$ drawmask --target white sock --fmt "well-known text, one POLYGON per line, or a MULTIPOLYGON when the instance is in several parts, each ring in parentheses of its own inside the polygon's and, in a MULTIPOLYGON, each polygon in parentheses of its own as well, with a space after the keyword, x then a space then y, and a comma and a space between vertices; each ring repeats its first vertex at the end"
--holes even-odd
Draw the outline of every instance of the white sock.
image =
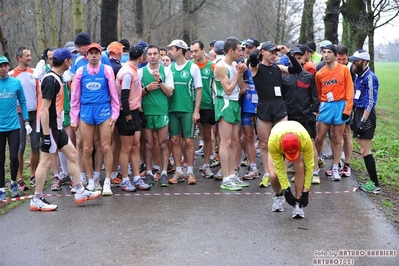
POLYGON ((63 173, 68 174, 69 172, 68 173, 67 163, 67 159, 64 153, 60 152, 58 152, 58 155, 60 160, 61 168, 63 173))
POLYGON ((104 183, 104 184, 108 183, 106 184, 110 184, 111 181, 109 177, 107 178, 105 178, 104 183))
POLYGON ((180 173, 181 175, 183 172, 182 167, 176 167, 176 172, 180 173))
POLYGON ((99 179, 100 177, 100 172, 98 172, 94 171, 93 174, 93 178, 99 179))
POLYGON ((129 178, 130 177, 123 177, 123 182, 130 181, 129 178))
POLYGON ((133 178, 133 182, 137 182, 140 178, 140 176, 134 176, 133 178))
POLYGON ((187 166, 187 173, 193 173, 193 166, 187 166))
POLYGON ((111 179, 115 179, 117 176, 118 172, 111 172, 111 179))
POLYGON ((160 166, 158 165, 154 165, 153 168, 159 171, 160 170, 160 166))

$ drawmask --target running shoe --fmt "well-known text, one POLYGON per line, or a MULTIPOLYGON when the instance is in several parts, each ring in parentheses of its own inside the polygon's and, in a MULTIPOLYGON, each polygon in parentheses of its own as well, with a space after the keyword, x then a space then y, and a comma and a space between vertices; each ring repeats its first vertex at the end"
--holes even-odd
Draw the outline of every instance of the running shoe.
POLYGON ((110 181, 106 182, 108 181, 104 181, 104 183, 102 193, 103 196, 109 196, 113 195, 113 193, 111 189, 111 186, 110 181))
POLYGON ((202 170, 202 176, 208 179, 209 178, 213 178, 214 176, 214 175, 210 168, 208 167, 204 168, 202 170))
POLYGON ((362 185, 361 183, 359 188, 363 191, 375 194, 379 194, 381 190, 380 187, 376 187, 374 182, 371 180, 369 180, 369 181, 363 184, 362 185))
POLYGON ((147 173, 144 179, 144 183, 150 186, 152 186, 153 185, 155 181, 154 182, 154 178, 153 174, 147 173))
POLYGON ((71 190, 71 193, 74 194, 76 193, 76 189, 75 184, 74 185, 72 178, 70 181, 70 186, 69 186, 71 190))
POLYGON ((20 195, 18 188, 18 185, 15 181, 12 185, 11 183, 9 188, 11 192, 11 196, 12 198, 19 197, 20 195))
POLYGON ((70 182, 71 178, 68 174, 62 173, 60 173, 59 178, 61 183, 61 187, 62 185, 66 185, 70 182))
POLYGON ((242 178, 246 180, 250 180, 255 179, 259 177, 259 172, 257 171, 255 172, 251 170, 249 171, 244 175, 243 176, 242 178))
POLYGON ((172 184, 176 184, 180 182, 183 182, 184 180, 184 179, 183 175, 178 172, 174 172, 176 173, 172 176, 172 178, 167 181, 172 184))
POLYGON ((319 157, 318 160, 318 164, 320 168, 324 167, 326 165, 325 161, 323 157, 319 157))
POLYGON ((113 179, 111 179, 111 187, 121 187, 122 185, 122 183, 123 181, 121 176, 118 172, 118 175, 113 179))
POLYGON ((332 170, 332 174, 331 179, 334 181, 341 181, 341 175, 340 175, 338 170, 332 170))
POLYGON ((324 154, 323 157, 326 159, 333 159, 333 153, 326 153, 328 154, 324 154))
POLYGON ((59 178, 60 177, 54 177, 53 182, 53 184, 51 186, 51 191, 60 191, 62 189, 61 186, 61 182, 59 178))
POLYGON ((130 192, 134 192, 136 191, 136 187, 129 181, 131 180, 127 180, 127 181, 122 182, 121 186, 121 190, 124 191, 130 192))
POLYGON ((87 190, 83 190, 83 192, 81 193, 76 193, 75 196, 75 202, 76 204, 80 204, 86 202, 87 200, 91 200, 96 198, 100 196, 101 195, 101 191, 97 191, 93 192, 87 190))
POLYGON ((285 202, 284 196, 274 196, 273 199, 272 211, 275 212, 280 212, 284 211, 283 203, 285 202))
POLYGON ((341 176, 344 177, 350 177, 351 175, 351 170, 349 166, 345 165, 344 165, 341 171, 341 176))
POLYGON ((167 173, 174 173, 175 171, 176 170, 174 165, 172 164, 171 164, 170 160, 169 160, 167 168, 167 173))
POLYGON ((290 174, 295 174, 295 169, 293 164, 291 164, 287 169, 287 173, 290 174))
POLYGON ((7 193, 2 191, 0 191, 0 201, 3 201, 7 200, 7 193))
POLYGON ((191 173, 191 172, 187 174, 187 179, 188 185, 195 185, 196 183, 196 179, 193 173, 191 173))
POLYGON ((100 183, 100 178, 98 177, 95 178, 93 177, 95 189, 97 191, 101 191, 103 189, 100 183))
POLYGON ((154 182, 158 182, 160 177, 161 173, 159 170, 155 170, 155 173, 153 170, 154 182))
POLYGON ((145 183, 142 179, 138 179, 137 181, 133 181, 133 185, 137 188, 135 189, 142 190, 148 190, 152 187, 151 186, 145 183))
POLYGON ((203 156, 204 154, 203 147, 201 147, 201 148, 195 151, 195 155, 198 156, 203 156))
POLYGON ((90 191, 93 191, 91 192, 95 191, 95 187, 94 183, 92 183, 88 182, 88 184, 86 188, 90 191))
POLYGON ((293 182, 295 182, 295 176, 293 176, 290 181, 293 182))
POLYGON ((313 174, 312 179, 312 184, 320 184, 320 178, 318 174, 313 174))
POLYGON ((242 190, 242 187, 235 183, 234 180, 230 179, 226 181, 223 181, 220 187, 221 189, 233 191, 237 191, 242 190))
POLYGON ((30 210, 33 211, 44 211, 42 212, 53 211, 55 210, 59 207, 56 205, 52 204, 45 199, 46 198, 41 197, 41 198, 35 200, 32 198, 30 202, 30 210))
POLYGON ((249 185, 249 183, 242 180, 240 178, 237 173, 234 176, 234 178, 232 178, 232 181, 237 185, 241 187, 248 187, 249 185))
POLYGON ((244 157, 240 164, 242 166, 248 166, 249 162, 247 156, 244 156, 244 157))
POLYGON ((30 179, 30 186, 33 187, 34 187, 36 182, 35 181, 35 176, 31 176, 30 179))
POLYGON ((85 174, 82 178, 81 176, 81 181, 83 186, 87 186, 88 184, 88 179, 86 175, 85 174))
POLYGON ((159 181, 161 187, 168 187, 169 185, 168 178, 166 174, 161 174, 159 181))
POLYGON ((295 218, 303 218, 305 217, 303 209, 299 207, 299 204, 300 203, 296 202, 293 212, 293 213, 292 217, 295 218))
POLYGON ((270 183, 270 176, 266 174, 264 174, 263 178, 262 176, 262 181, 260 182, 259 187, 265 187, 265 188, 269 187, 270 183))
POLYGON ((217 173, 214 177, 215 182, 216 181, 220 181, 224 179, 223 178, 222 168, 220 168, 217 173))
POLYGON ((29 189, 25 182, 23 181, 25 180, 20 180, 16 183, 18 183, 18 189, 21 191, 27 191, 29 189))

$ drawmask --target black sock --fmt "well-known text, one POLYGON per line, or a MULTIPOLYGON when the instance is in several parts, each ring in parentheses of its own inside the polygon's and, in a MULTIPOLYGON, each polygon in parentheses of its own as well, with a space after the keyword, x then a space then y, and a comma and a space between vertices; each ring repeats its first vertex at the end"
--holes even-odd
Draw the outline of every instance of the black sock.
POLYGON ((366 167, 371 180, 374 182, 375 186, 379 186, 379 184, 377 176, 375 161, 372 154, 366 155, 368 156, 363 157, 365 164, 366 167))

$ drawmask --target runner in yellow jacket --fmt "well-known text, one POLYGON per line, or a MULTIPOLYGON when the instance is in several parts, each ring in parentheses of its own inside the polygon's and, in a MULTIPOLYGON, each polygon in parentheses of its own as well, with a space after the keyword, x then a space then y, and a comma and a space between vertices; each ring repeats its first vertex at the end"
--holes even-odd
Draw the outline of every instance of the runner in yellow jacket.
POLYGON ((302 208, 307 206, 308 202, 308 196, 311 183, 314 164, 313 157, 314 153, 311 139, 306 129, 299 123, 295 121, 281 121, 272 128, 268 143, 269 153, 270 157, 269 164, 271 184, 276 194, 272 210, 276 212, 283 211, 284 194, 286 202, 294 207, 293 218, 304 218, 304 213, 302 208), (284 161, 286 159, 293 163, 295 168, 295 197, 291 192, 290 185, 285 168, 284 161))

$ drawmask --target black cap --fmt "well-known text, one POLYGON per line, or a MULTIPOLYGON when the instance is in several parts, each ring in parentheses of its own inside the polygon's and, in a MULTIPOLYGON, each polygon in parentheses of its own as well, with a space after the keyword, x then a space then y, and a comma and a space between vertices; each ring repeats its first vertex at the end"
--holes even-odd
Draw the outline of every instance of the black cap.
POLYGON ((303 55, 303 53, 298 46, 292 46, 290 51, 292 55, 299 53, 297 54, 303 55))
POLYGON ((272 52, 276 50, 279 50, 275 44, 269 41, 268 42, 264 42, 262 45, 261 49, 263 50, 272 52))
POLYGON ((126 39, 122 39, 118 42, 120 43, 124 46, 123 49, 129 50, 130 48, 130 44, 128 40, 126 39))
POLYGON ((301 44, 298 46, 300 50, 301 50, 303 54, 307 52, 308 52, 312 53, 313 51, 308 47, 310 46, 303 44, 301 44))
POLYGON ((130 47, 129 51, 129 55, 130 59, 136 59, 143 55, 144 53, 144 51, 141 46, 136 45, 131 47, 130 47))
POLYGON ((329 45, 324 46, 324 50, 325 49, 331 50, 334 54, 336 56, 337 56, 337 52, 335 46, 333 44, 329 44, 329 45))
POLYGON ((82 32, 80 33, 76 36, 75 41, 74 40, 75 45, 90 45, 92 42, 90 37, 86 32, 82 32))
POLYGON ((316 50, 316 45, 314 41, 310 41, 312 42, 308 42, 306 45, 310 48, 311 52, 317 51, 316 50))
POLYGON ((260 43, 257 39, 250 37, 252 38, 247 39, 245 45, 246 45, 252 48, 253 47, 257 47, 261 44, 260 43))

